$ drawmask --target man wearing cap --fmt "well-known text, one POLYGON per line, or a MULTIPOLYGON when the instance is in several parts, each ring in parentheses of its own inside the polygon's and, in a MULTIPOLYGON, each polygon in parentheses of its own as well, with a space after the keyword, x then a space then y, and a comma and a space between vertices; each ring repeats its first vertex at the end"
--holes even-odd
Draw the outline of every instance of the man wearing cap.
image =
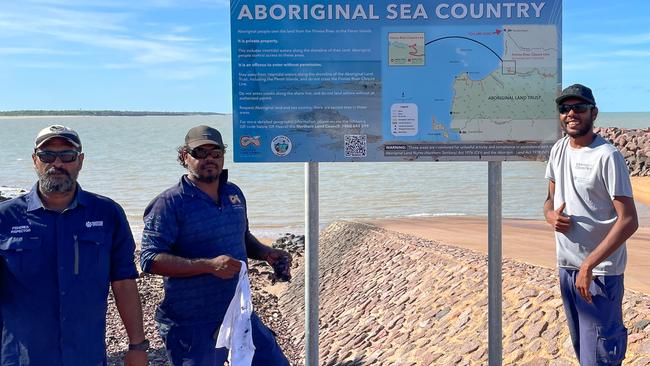
MULTIPOLYGON (((225 149, 220 132, 208 126, 198 126, 190 129, 185 138, 185 144, 178 148, 178 161, 189 172, 181 177, 180 182, 158 195, 147 207, 144 214, 145 225, 142 242, 141 265, 144 271, 164 276, 164 298, 155 313, 159 331, 164 341, 170 363, 174 366, 204 366, 223 365, 228 353, 225 348, 215 348, 217 334, 227 309, 235 293, 241 262, 250 258, 264 260, 271 265, 291 262, 289 253, 262 245, 249 231, 245 198, 240 188, 228 180, 228 171, 223 169, 225 149)), ((253 312, 251 319, 252 338, 255 349, 252 365, 265 366, 288 365, 288 361, 277 344, 273 334, 253 312)), ((289 277, 288 266, 285 275, 289 277)))
POLYGON ((64 126, 54 125, 39 131, 32 157, 38 180, 28 194, 0 203, 0 310, 3 322, 0 326, 0 366, 28 365, 71 366, 106 365, 105 333, 108 291, 110 284, 131 345, 124 359, 124 365, 147 365, 146 342, 144 335, 140 300, 135 280, 138 275, 133 259, 135 244, 125 215, 121 207, 110 199, 83 190, 77 183, 78 174, 82 167, 84 156, 80 139, 75 131, 64 126))
POLYGON ((623 276, 627 258, 625 242, 638 228, 637 217, 628 170, 624 158, 616 148, 593 131, 593 123, 599 113, 591 89, 577 83, 566 88, 556 100, 561 127, 566 135, 555 144, 551 151, 546 173, 549 184, 548 196, 544 204, 544 213, 546 220, 555 230, 561 293, 574 349, 581 365, 620 365, 625 355, 627 340, 627 331, 622 320, 623 276))

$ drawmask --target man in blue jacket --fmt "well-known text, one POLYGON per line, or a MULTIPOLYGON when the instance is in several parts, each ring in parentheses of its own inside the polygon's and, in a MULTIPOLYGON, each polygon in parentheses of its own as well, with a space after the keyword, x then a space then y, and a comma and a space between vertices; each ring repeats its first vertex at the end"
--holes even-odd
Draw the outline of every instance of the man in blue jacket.
POLYGON ((125 214, 120 206, 108 198, 85 191, 76 183, 84 158, 81 142, 77 133, 71 129, 57 124, 39 131, 32 157, 38 181, 28 194, 0 203, 0 366, 32 365, 65 366, 106 365, 105 333, 108 289, 110 284, 131 344, 123 362, 129 366, 142 366, 147 364, 147 342, 144 336, 141 305, 135 280, 138 276, 133 259, 135 244, 125 214))
MULTIPOLYGON (((249 258, 264 260, 272 265, 282 262, 288 270, 291 258, 288 253, 261 244, 249 231, 245 198, 239 187, 228 181, 228 171, 223 169, 225 149, 220 132, 208 126, 198 126, 189 130, 185 138, 185 144, 178 149, 178 160, 188 171, 179 182, 156 197, 145 210, 141 260, 141 266, 144 271, 164 276, 164 298, 156 312, 159 331, 165 343, 169 360, 173 366, 222 366, 228 354, 225 348, 215 349, 216 335, 235 292, 241 263, 249 258)), ((251 319, 253 343, 256 349, 251 364, 261 366, 288 365, 288 361, 277 344, 273 334, 253 312, 251 319)))

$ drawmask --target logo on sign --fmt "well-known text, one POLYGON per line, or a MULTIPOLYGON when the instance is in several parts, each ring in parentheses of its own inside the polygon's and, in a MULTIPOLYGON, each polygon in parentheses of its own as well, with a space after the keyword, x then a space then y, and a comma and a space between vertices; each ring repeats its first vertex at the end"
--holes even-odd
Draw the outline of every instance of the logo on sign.
POLYGON ((280 135, 273 138, 271 142, 271 147, 272 151, 275 155, 280 157, 288 155, 291 151, 292 147, 292 143, 288 136, 280 135))
POLYGON ((260 147, 261 145, 261 141, 260 136, 242 136, 240 139, 240 146, 245 148, 249 146, 250 145, 252 145, 256 147, 260 147))

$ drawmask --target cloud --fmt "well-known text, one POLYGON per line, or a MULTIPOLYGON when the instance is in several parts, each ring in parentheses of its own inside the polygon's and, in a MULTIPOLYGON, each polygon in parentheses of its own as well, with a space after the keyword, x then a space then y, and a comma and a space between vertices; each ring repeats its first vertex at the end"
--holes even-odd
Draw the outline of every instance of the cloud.
POLYGON ((594 70, 601 69, 612 64, 607 61, 592 61, 582 62, 584 61, 576 62, 569 62, 563 61, 562 68, 565 71, 577 71, 594 70))
POLYGON ((604 34, 596 34, 592 33, 576 37, 577 40, 591 42, 602 46, 603 44, 614 45, 628 46, 633 45, 641 45, 646 44, 650 45, 650 33, 632 34, 610 34, 612 33, 604 34))
POLYGON ((62 69, 75 70, 86 69, 90 68, 89 65, 84 65, 65 63, 67 62, 45 61, 40 62, 38 61, 30 61, 28 62, 23 62, 15 66, 16 69, 57 69, 64 70, 62 69))
POLYGON ((135 1, 129 0, 23 0, 24 2, 32 4, 62 7, 88 7, 114 9, 136 9, 165 8, 199 8, 213 6, 224 7, 229 7, 229 0, 139 0, 135 1))
POLYGON ((184 33, 189 32, 192 28, 188 26, 174 26, 169 30, 173 33, 184 33))
POLYGON ((135 65, 131 64, 121 64, 113 63, 109 63, 107 64, 103 64, 101 67, 101 68, 111 70, 120 70, 133 69, 135 65))
POLYGON ((215 67, 201 66, 203 67, 182 68, 166 69, 150 69, 146 72, 151 76, 156 79, 175 80, 190 80, 207 77, 216 74, 215 67))
POLYGON ((210 40, 206 38, 197 38, 180 36, 175 34, 161 34, 157 35, 150 35, 146 37, 153 40, 168 42, 203 42, 210 40))
POLYGON ((52 36, 56 32, 64 31, 71 32, 121 32, 129 30, 124 24, 133 16, 127 13, 106 13, 91 11, 72 10, 50 7, 25 7, 17 9, 10 6, 4 9, 0 8, 0 37, 16 36, 29 39, 29 35, 52 36))
POLYGON ((618 57, 628 57, 645 58, 649 58, 650 56, 650 49, 648 50, 619 50, 612 52, 612 55, 618 57))
MULTIPOLYGON (((153 66, 166 66, 167 71, 159 74, 180 79, 203 76, 208 71, 200 67, 216 63, 222 64, 230 61, 229 37, 210 38, 213 33, 204 29, 214 29, 209 25, 189 19, 175 18, 175 23, 166 23, 148 16, 150 8, 187 7, 194 9, 202 7, 225 6, 228 1, 146 0, 136 0, 137 6, 122 6, 127 2, 119 0, 29 0, 27 5, 18 6, 7 3, 0 5, 0 39, 4 39, 0 53, 6 55, 36 55, 47 56, 85 55, 83 59, 75 59, 74 64, 88 63, 90 67, 110 69, 141 69, 148 70, 153 66), (184 71, 189 69, 198 70, 194 72, 184 71), (144 10, 137 7, 149 7, 144 10)), ((17 67, 63 68, 70 64, 69 59, 63 60, 50 57, 47 61, 36 60, 17 67)))
POLYGON ((78 52, 66 51, 55 49, 42 48, 26 47, 5 47, 0 49, 0 55, 78 55, 78 52))

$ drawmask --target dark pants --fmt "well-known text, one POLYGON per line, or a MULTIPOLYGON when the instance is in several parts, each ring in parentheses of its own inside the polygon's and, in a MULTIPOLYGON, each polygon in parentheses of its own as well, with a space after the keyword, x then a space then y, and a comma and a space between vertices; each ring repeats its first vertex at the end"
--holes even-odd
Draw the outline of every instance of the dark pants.
POLYGON ((575 282, 578 272, 577 270, 560 269, 560 288, 573 346, 581 366, 620 365, 625 357, 627 342, 627 330, 624 326, 622 316, 622 302, 624 290, 624 280, 623 275, 609 276, 595 276, 590 286, 590 291, 592 295, 592 303, 587 303, 578 293, 575 286, 575 282))
MULTIPOLYGON (((216 341, 215 334, 218 333, 219 324, 214 323, 189 326, 171 326, 166 324, 158 323, 159 333, 165 344, 168 358, 172 366, 222 366, 227 359, 228 352, 226 348, 215 348, 216 341)), ((256 348, 252 362, 252 366, 288 366, 289 362, 278 345, 271 330, 264 325, 254 312, 251 318, 253 344, 256 348)))

